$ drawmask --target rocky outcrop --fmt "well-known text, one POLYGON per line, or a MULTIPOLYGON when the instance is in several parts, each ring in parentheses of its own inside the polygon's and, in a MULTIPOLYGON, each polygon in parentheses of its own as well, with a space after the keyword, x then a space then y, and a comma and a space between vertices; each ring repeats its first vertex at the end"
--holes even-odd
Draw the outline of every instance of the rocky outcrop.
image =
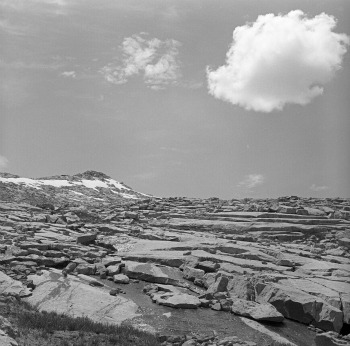
MULTIPOLYGON (((272 199, 256 199, 232 200, 181 198, 154 198, 133 192, 124 184, 119 185, 104 175, 91 172, 79 176, 53 177, 19 183, 18 177, 3 175, 0 188, 6 202, 0 202, 0 275, 6 275, 5 284, 0 280, 0 286, 18 296, 32 293, 39 308, 56 307, 49 292, 61 302, 67 298, 63 292, 73 288, 105 299, 106 307, 95 297, 90 300, 104 311, 108 306, 119 311, 124 306, 134 314, 135 305, 121 295, 141 286, 137 281, 153 283, 159 286, 152 293, 153 302, 172 308, 201 308, 190 313, 208 309, 219 318, 227 318, 227 311, 250 317, 246 325, 258 326, 255 320, 288 318, 326 331, 345 332, 350 320, 350 256, 348 250, 350 235, 350 200, 337 198, 331 199, 301 198, 294 196, 272 199), (113 288, 103 288, 108 279, 113 288), (40 293, 44 286, 47 293, 40 293), (14 177, 18 181, 8 181, 14 177), (277 310, 279 315, 273 317, 277 310)), ((62 311, 82 310, 85 300, 74 293, 72 308, 62 302, 62 311)), ((93 314, 95 310, 87 303, 87 312, 93 314)), ((113 314, 106 319, 118 320, 113 314)))

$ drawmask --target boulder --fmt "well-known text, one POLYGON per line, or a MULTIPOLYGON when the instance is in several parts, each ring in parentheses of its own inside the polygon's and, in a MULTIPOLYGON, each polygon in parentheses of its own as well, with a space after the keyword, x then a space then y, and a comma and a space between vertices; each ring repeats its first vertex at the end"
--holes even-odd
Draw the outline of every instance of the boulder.
POLYGON ((96 268, 94 264, 90 264, 86 263, 87 264, 81 263, 83 264, 79 264, 75 269, 75 273, 76 272, 79 274, 90 275, 94 275, 96 270, 96 268))
POLYGON ((242 299, 252 301, 250 300, 255 300, 255 296, 254 287, 252 283, 250 278, 240 275, 234 275, 229 281, 227 286, 227 290, 229 293, 231 297, 236 297, 242 299))
POLYGON ((66 267, 66 269, 65 267, 67 273, 70 273, 74 271, 77 266, 77 263, 73 262, 70 262, 66 267))
POLYGON ((196 268, 203 270, 207 273, 216 272, 217 270, 220 266, 219 264, 211 261, 202 261, 197 264, 196 268))
POLYGON ((279 214, 280 213, 289 214, 296 214, 297 212, 297 208, 292 207, 284 205, 280 205, 278 209, 279 214))
POLYGON ((214 283, 213 283, 208 287, 207 292, 207 293, 211 293, 213 294, 219 292, 224 292, 226 291, 229 280, 228 279, 226 276, 219 276, 214 283))
POLYGON ((183 269, 183 277, 188 280, 193 281, 196 279, 198 280, 202 280, 205 273, 204 270, 194 268, 187 266, 186 265, 183 269))
POLYGON ((256 301, 260 303, 264 303, 269 302, 285 317, 307 324, 311 323, 322 330, 339 332, 343 324, 343 312, 327 303, 322 299, 306 293, 296 288, 275 283, 270 283, 268 284, 259 284, 256 286, 258 295, 256 301))
POLYGON ((128 219, 132 219, 137 220, 139 217, 137 213, 135 212, 128 211, 124 211, 122 214, 122 217, 128 219))
POLYGON ((179 275, 180 277, 180 272, 176 269, 164 266, 159 266, 149 263, 142 263, 127 261, 125 264, 124 272, 129 278, 142 280, 144 281, 163 284, 176 285, 180 285, 179 275))
POLYGON ((83 234, 85 235, 81 235, 76 238, 76 242, 80 244, 87 245, 94 243, 97 238, 97 234, 83 234))
POLYGON ((121 269, 121 265, 119 264, 115 264, 117 265, 111 265, 106 268, 107 272, 108 277, 109 276, 113 276, 120 273, 121 269))
POLYGON ((199 307, 201 304, 200 299, 192 295, 181 293, 174 294, 170 292, 168 293, 157 293, 153 295, 152 299, 158 303, 158 304, 167 306, 175 308, 191 309, 195 309, 199 307))
POLYGON ((1 271, 0 272, 0 295, 9 296, 13 296, 26 297, 30 295, 31 295, 31 291, 27 288, 19 281, 14 280, 1 271))
POLYGON ((122 263, 121 262, 121 257, 117 256, 107 256, 102 259, 102 264, 106 267, 114 265, 122 263))
POLYGON ((113 281, 116 283, 124 284, 128 284, 130 281, 129 277, 123 274, 118 274, 113 276, 113 281))
POLYGON ((232 305, 231 310, 234 314, 242 316, 251 318, 258 321, 275 322, 282 322, 284 318, 282 314, 278 312, 276 308, 272 304, 266 303, 260 304, 252 301, 248 301, 240 299, 235 299, 232 305))
POLYGON ((322 216, 326 215, 325 211, 321 210, 316 208, 304 207, 305 208, 303 209, 307 211, 309 215, 316 216, 322 216))
MULTIPOLYGON (((341 302, 339 292, 328 287, 324 284, 312 281, 312 278, 308 279, 298 279, 294 278, 292 279, 285 279, 279 280, 279 283, 283 285, 293 287, 297 289, 318 297, 324 300, 329 304, 341 310, 341 302)), ((334 281, 332 287, 337 288, 337 283, 334 281)))

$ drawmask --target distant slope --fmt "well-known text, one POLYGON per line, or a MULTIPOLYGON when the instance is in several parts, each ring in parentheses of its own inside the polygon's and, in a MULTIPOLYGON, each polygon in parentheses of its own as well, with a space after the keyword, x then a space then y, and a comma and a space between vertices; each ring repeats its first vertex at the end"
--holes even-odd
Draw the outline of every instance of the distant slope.
POLYGON ((126 185, 115 180, 101 172, 91 171, 86 172, 73 175, 61 175, 34 179, 21 177, 7 173, 0 173, 0 200, 4 201, 21 202, 29 203, 33 205, 48 204, 91 205, 99 205, 105 203, 115 203, 122 204, 127 201, 153 197, 136 191, 126 185))

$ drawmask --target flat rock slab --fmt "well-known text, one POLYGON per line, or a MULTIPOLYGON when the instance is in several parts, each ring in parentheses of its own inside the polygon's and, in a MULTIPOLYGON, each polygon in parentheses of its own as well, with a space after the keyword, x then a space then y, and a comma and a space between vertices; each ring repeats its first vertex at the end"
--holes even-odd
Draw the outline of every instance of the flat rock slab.
POLYGON ((180 270, 165 266, 159 266, 149 263, 140 263, 131 261, 127 261, 125 264, 124 273, 130 278, 137 279, 149 282, 162 284, 177 285, 181 285, 180 281, 181 275, 180 270))
POLYGON ((65 278, 58 270, 44 271, 42 276, 32 275, 28 278, 32 280, 36 286, 32 296, 25 300, 41 310, 52 311, 59 313, 64 313, 73 316, 86 316, 97 322, 113 324, 119 324, 123 321, 139 315, 135 313, 139 307, 132 301, 121 296, 114 297, 110 295, 108 289, 101 287, 96 287, 90 286, 88 282, 82 278, 71 275, 65 278))
POLYGON ((284 318, 282 314, 278 312, 276 308, 270 304, 261 304, 251 301, 244 300, 240 299, 235 299, 231 308, 231 311, 235 314, 245 317, 248 317, 258 321, 275 322, 282 322, 284 318))
POLYGON ((161 305, 163 305, 175 308, 190 309, 195 309, 199 307, 201 303, 199 299, 196 297, 192 295, 181 293, 176 293, 174 294, 171 292, 167 293, 162 293, 154 294, 152 298, 154 301, 161 305))

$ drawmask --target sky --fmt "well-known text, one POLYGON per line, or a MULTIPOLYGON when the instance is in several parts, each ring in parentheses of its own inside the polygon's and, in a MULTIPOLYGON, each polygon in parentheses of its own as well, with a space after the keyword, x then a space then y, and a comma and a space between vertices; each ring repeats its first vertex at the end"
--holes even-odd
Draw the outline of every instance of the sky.
POLYGON ((74 174, 89 170, 100 171, 138 191, 162 197, 173 196, 236 198, 269 198, 294 195, 305 197, 350 197, 350 56, 349 52, 350 20, 350 0, 65 0, 0 0, 0 171, 31 178, 65 174, 74 174))

